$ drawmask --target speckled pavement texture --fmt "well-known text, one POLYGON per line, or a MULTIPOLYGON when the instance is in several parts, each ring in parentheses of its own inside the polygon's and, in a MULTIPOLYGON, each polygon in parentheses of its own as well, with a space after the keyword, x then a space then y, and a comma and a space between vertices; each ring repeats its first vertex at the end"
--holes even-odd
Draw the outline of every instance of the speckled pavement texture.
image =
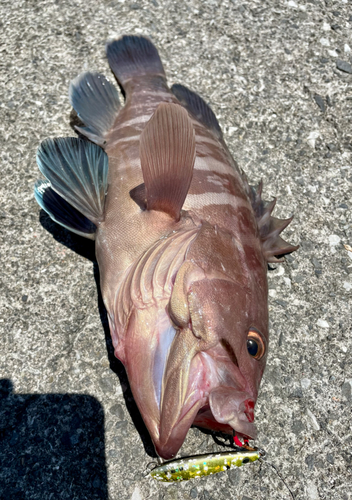
MULTIPOLYGON (((105 40, 126 34, 148 34, 159 49, 170 83, 180 82, 201 94, 216 112, 233 155, 254 184, 263 178, 265 199, 278 198, 276 217, 296 215, 284 238, 302 248, 269 272, 271 335, 270 354, 257 405, 258 444, 266 449, 268 460, 275 464, 298 500, 352 500, 351 391, 352 387, 351 330, 352 252, 345 245, 352 245, 351 211, 352 207, 352 8, 348 0, 174 1, 15 0, 1 2, 0 115, 1 146, 0 215, 1 252, 0 451, 0 499, 141 500, 212 499, 269 500, 290 499, 289 492, 270 466, 255 464, 196 481, 166 486, 144 476, 145 467, 153 460, 152 447, 132 400, 121 365, 113 357, 105 313, 97 286, 98 270, 94 260, 94 246, 60 228, 41 212, 33 197, 33 184, 38 176, 35 155, 38 144, 46 137, 73 136, 68 90, 70 80, 88 68, 110 75, 104 51, 105 40)), ((211 436, 192 428, 181 451, 183 455, 220 449, 211 436)))

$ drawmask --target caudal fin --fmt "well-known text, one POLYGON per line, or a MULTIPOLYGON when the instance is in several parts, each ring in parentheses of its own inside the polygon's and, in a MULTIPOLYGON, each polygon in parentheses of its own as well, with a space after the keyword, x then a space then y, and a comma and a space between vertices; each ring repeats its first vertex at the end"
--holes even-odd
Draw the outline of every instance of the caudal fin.
POLYGON ((142 76, 158 76, 166 79, 162 63, 156 48, 148 38, 141 36, 130 36, 126 35, 119 39, 108 43, 106 47, 107 56, 109 64, 118 81, 123 88, 130 79, 142 76))

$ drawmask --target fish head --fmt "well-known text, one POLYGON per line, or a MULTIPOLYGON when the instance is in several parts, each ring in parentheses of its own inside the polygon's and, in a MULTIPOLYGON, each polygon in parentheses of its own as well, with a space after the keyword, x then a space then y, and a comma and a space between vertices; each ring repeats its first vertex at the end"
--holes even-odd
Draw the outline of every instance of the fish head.
POLYGON ((173 281, 170 297, 160 297, 147 307, 135 307, 129 316, 124 340, 115 346, 115 352, 125 365, 132 392, 159 455, 167 459, 174 457, 181 446, 191 425, 195 425, 228 433, 234 431, 240 435, 251 438, 255 438, 254 408, 266 358, 268 339, 268 325, 266 267, 258 249, 252 244, 246 249, 229 233, 204 223, 196 237, 190 244, 173 281))
POLYGON ((255 289, 223 278, 206 278, 192 284, 189 293, 190 315, 193 333, 198 339, 199 350, 190 364, 189 379, 198 381, 196 385, 199 397, 206 397, 206 402, 199 410, 193 423, 198 426, 229 433, 235 432, 243 437, 255 439, 256 429, 254 423, 254 408, 257 398, 260 383, 266 362, 268 343, 266 311, 264 306, 262 315, 258 314, 261 304, 261 298, 255 289))
MULTIPOLYGON (((260 246, 255 243, 245 246, 235 239, 231 234, 204 224, 197 239, 193 242, 185 262, 177 275, 169 307, 170 318, 179 329, 179 339, 189 329, 194 337, 189 343, 190 360, 184 364, 184 369, 188 371, 187 389, 185 398, 186 404, 182 413, 186 413, 191 405, 203 401, 193 421, 195 425, 225 432, 234 432, 245 437, 255 438, 254 409, 262 376, 266 362, 268 346, 268 318, 266 264, 260 246)), ((176 340, 169 355, 169 360, 178 354, 176 340)))

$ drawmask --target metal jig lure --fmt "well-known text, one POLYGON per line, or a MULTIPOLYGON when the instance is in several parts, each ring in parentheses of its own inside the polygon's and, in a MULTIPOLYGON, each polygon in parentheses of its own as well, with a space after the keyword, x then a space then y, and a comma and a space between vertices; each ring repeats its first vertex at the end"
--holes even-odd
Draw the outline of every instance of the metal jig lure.
POLYGON ((265 456, 265 451, 255 448, 251 449, 241 448, 243 449, 215 453, 199 455, 188 457, 180 458, 165 462, 155 467, 150 471, 150 475, 155 479, 159 481, 168 482, 182 481, 213 474, 237 467, 253 462, 265 456))

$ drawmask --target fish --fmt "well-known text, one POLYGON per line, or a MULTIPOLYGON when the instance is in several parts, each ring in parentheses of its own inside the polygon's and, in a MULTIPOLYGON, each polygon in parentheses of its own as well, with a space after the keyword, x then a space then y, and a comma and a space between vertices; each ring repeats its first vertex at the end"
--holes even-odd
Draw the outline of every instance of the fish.
POLYGON ((264 450, 256 449, 249 450, 245 449, 198 455, 171 460, 155 467, 150 471, 150 475, 155 479, 162 482, 178 482, 210 475, 239 467, 245 464, 256 461, 265 455, 264 450))
POLYGON ((34 193, 38 204, 56 222, 74 233, 95 241, 95 251, 100 273, 100 287, 107 314, 115 355, 125 366, 132 393, 159 456, 168 459, 175 457, 192 425, 248 439, 255 439, 254 409, 267 357, 269 339, 267 267, 269 262, 276 262, 299 247, 285 242, 280 235, 293 218, 281 220, 272 216, 276 200, 267 202, 262 199, 262 183, 254 188, 231 156, 215 114, 197 93, 180 84, 168 86, 163 66, 157 50, 149 38, 142 36, 126 35, 106 45, 107 59, 125 100, 123 107, 115 83, 98 72, 85 72, 71 82, 69 90, 70 101, 81 123, 75 127, 79 137, 48 138, 38 147, 37 164, 44 178, 36 182, 34 193))

